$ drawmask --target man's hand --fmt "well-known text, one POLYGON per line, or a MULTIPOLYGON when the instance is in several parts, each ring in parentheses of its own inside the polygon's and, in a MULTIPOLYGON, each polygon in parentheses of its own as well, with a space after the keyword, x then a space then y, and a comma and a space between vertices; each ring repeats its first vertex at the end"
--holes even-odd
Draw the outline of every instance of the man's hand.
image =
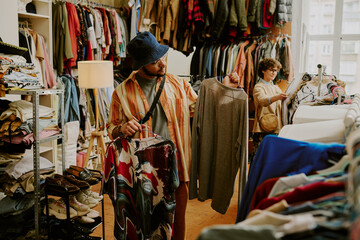
POLYGON ((121 133, 125 134, 127 136, 132 136, 137 132, 141 132, 142 128, 140 124, 137 120, 133 119, 122 125, 120 129, 121 133))
POLYGON ((240 78, 236 72, 234 72, 227 76, 223 79, 223 84, 226 86, 233 88, 237 88, 239 86, 240 78))

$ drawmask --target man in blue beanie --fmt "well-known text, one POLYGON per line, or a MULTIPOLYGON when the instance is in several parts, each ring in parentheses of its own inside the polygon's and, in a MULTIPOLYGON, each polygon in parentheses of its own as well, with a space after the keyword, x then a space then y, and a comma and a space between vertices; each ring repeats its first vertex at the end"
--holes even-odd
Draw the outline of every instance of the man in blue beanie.
MULTIPOLYGON (((179 176, 180 184, 175 193, 176 204, 173 231, 173 240, 181 240, 185 239, 185 214, 188 198, 188 188, 191 153, 190 117, 192 117, 194 112, 197 96, 190 84, 186 81, 166 72, 166 58, 169 47, 158 43, 155 37, 150 32, 144 32, 139 34, 128 43, 127 50, 133 60, 133 71, 128 78, 117 87, 113 93, 107 127, 108 132, 112 139, 122 136, 132 136, 136 138, 145 138, 152 132, 173 141, 176 147, 177 166, 179 176), (156 95, 159 90, 161 95, 153 109, 151 109, 152 103, 157 100, 156 95), (144 116, 150 109, 153 111, 149 118, 144 116), (142 131, 145 127, 148 131, 142 131)), ((239 76, 235 73, 225 77, 223 83, 230 87, 238 87, 239 76)))

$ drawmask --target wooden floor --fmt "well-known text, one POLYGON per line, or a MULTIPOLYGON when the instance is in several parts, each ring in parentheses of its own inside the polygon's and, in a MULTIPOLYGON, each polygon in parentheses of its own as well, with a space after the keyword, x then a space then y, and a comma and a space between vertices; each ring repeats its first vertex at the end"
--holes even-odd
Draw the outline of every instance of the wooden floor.
MULTIPOLYGON (((237 213, 238 197, 238 191, 235 191, 228 210, 224 215, 219 213, 215 211, 211 208, 211 199, 204 202, 197 201, 197 199, 189 201, 186 213, 186 224, 187 228, 186 237, 187 240, 195 240, 201 232, 203 228, 217 224, 234 224, 236 217, 237 213)), ((105 203, 105 240, 114 240, 113 234, 114 216, 113 207, 108 195, 104 195, 105 203)), ((95 236, 102 236, 102 228, 103 227, 99 226, 92 235, 95 236)), ((99 204, 95 209, 101 213, 101 205, 99 204)), ((94 186, 93 190, 98 192, 99 186, 94 186)))

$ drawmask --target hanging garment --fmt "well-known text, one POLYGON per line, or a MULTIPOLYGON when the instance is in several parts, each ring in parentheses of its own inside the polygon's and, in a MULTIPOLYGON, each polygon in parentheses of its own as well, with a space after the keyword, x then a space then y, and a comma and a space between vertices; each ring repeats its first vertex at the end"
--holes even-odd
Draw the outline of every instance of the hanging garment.
MULTIPOLYGON (((73 78, 70 75, 66 74, 62 76, 61 77, 61 81, 63 82, 64 86, 64 123, 70 122, 73 121, 80 121, 80 111, 79 107, 78 96, 75 83, 73 78)), ((61 116, 59 116, 59 120, 57 121, 62 122, 60 121, 61 116)))
POLYGON ((174 217, 175 203, 175 190, 179 185, 179 181, 176 164, 176 152, 174 143, 161 137, 150 137, 148 138, 128 140, 123 138, 118 138, 109 145, 106 154, 104 164, 104 187, 103 191, 108 194, 113 203, 115 215, 115 220, 114 231, 115 239, 126 239, 130 240, 145 239, 172 239, 172 226, 174 217))
POLYGON ((189 195, 190 199, 197 198, 202 201, 213 198, 211 206, 213 209, 221 213, 225 213, 228 209, 233 192, 236 175, 240 166, 239 180, 240 178, 240 188, 239 193, 241 194, 245 185, 247 169, 248 129, 248 99, 246 94, 243 89, 236 89, 227 87, 216 80, 215 78, 203 80, 201 87, 199 98, 197 102, 193 121, 192 138, 192 156, 189 195))

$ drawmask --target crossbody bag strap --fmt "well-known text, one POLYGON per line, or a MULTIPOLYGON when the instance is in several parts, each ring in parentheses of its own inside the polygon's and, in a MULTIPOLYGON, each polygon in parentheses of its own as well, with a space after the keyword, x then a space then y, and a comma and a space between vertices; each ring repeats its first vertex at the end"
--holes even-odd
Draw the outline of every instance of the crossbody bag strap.
POLYGON ((165 75, 164 75, 161 82, 158 90, 149 110, 146 114, 144 118, 143 118, 138 122, 141 124, 143 124, 149 120, 152 115, 153 112, 158 102, 164 86, 165 82, 165 75))

